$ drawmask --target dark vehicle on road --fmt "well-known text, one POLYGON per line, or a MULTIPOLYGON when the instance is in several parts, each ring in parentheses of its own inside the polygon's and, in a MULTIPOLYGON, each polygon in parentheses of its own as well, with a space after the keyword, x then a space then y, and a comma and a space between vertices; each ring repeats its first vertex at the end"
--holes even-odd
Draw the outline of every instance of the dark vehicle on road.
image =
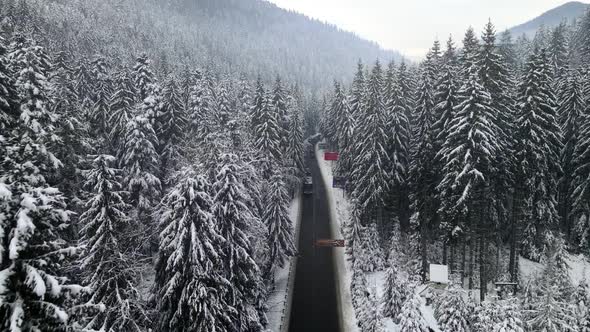
POLYGON ((313 192, 313 184, 311 176, 307 176, 304 178, 303 185, 303 194, 306 195, 311 195, 313 192))

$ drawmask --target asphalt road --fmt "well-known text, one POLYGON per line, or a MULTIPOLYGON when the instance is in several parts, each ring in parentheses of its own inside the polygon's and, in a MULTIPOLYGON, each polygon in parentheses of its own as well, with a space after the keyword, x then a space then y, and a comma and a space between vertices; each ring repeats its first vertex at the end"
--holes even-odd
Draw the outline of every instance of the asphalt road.
POLYGON ((333 262, 333 248, 319 247, 314 247, 315 240, 323 238, 328 239, 332 238, 329 221, 330 214, 328 206, 326 193, 316 159, 307 160, 313 179, 313 195, 303 195, 302 205, 302 215, 299 239, 299 256, 297 263, 289 332, 336 332, 340 331, 336 293, 336 286, 334 276, 335 270, 333 262))

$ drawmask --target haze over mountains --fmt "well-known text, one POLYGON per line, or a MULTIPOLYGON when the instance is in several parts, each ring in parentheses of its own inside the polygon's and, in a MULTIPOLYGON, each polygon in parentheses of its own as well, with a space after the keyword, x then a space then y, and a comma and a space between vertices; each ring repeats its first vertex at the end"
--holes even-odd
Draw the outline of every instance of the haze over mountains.
POLYGON ((509 29, 513 36, 517 37, 523 34, 527 35, 527 37, 533 37, 537 30, 540 26, 553 27, 564 21, 568 23, 580 17, 590 6, 589 4, 576 1, 572 1, 547 11, 539 16, 529 21, 509 29))
POLYGON ((32 0, 36 8, 52 31, 63 32, 68 38, 58 41, 91 58, 98 53, 116 53, 124 59, 140 50, 147 50, 155 65, 160 66, 161 59, 165 59, 168 65, 181 70, 186 65, 213 68, 217 73, 242 72, 252 79, 259 75, 268 82, 278 75, 311 91, 331 86, 334 79, 349 81, 352 77, 350 70, 360 59, 371 62, 378 58, 384 61, 401 58, 400 53, 384 50, 375 43, 362 39, 354 34, 303 15, 285 10, 263 0, 133 0, 125 1, 107 0, 98 2, 86 0, 74 1, 56 1, 32 0))

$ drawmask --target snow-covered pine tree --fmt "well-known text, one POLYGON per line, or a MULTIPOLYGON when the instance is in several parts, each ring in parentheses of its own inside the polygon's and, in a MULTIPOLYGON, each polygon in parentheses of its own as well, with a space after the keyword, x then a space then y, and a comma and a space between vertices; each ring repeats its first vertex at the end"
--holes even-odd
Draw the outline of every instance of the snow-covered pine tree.
POLYGON ((376 289, 372 288, 371 290, 367 290, 364 301, 362 301, 362 305, 357 315, 358 324, 361 331, 366 332, 384 332, 383 318, 380 310, 378 301, 376 297, 376 289))
POLYGON ((500 230, 509 224, 508 201, 505 194, 512 189, 514 163, 512 149, 514 145, 514 114, 515 104, 513 93, 515 87, 511 73, 508 68, 508 61, 501 56, 501 51, 498 45, 494 25, 488 20, 481 37, 482 43, 475 63, 481 84, 490 96, 490 106, 495 110, 493 124, 497 130, 495 136, 498 143, 498 148, 492 157, 496 166, 493 174, 488 175, 490 188, 488 196, 489 204, 489 224, 488 231, 492 233, 497 246, 501 240, 500 230))
MULTIPOLYGON (((213 185, 214 196, 212 209, 220 235, 226 240, 219 254, 223 263, 223 275, 229 282, 231 286, 226 296, 228 302, 237 312, 237 318, 234 323, 239 331, 261 330, 261 319, 257 317, 250 317, 249 310, 254 305, 263 287, 261 273, 253 257, 253 252, 249 234, 251 225, 255 223, 256 216, 252 213, 248 204, 249 198, 241 178, 243 171, 237 156, 233 154, 226 154, 221 157, 216 177, 216 181, 213 185)), ((276 241, 283 241, 279 237, 276 241)))
POLYGON ((138 277, 130 257, 125 252, 126 240, 124 235, 126 230, 132 223, 127 214, 130 206, 124 202, 125 192, 121 190, 120 177, 120 170, 111 167, 116 163, 115 157, 107 155, 98 155, 93 161, 93 168, 85 173, 85 186, 91 196, 86 203, 86 211, 80 216, 81 230, 81 240, 85 249, 81 263, 81 269, 85 282, 91 290, 91 295, 86 304, 90 306, 103 307, 95 315, 84 322, 84 328, 92 330, 141 331, 148 320, 142 307, 139 293, 134 284, 138 277))
POLYGON ((568 71, 559 92, 559 97, 560 103, 557 111, 563 136, 563 146, 560 152, 560 162, 563 172, 559 184, 559 212, 561 219, 561 226, 568 236, 568 239, 574 240, 578 243, 585 240, 580 238, 579 234, 575 234, 573 220, 571 216, 572 207, 571 196, 576 184, 573 180, 576 165, 574 161, 580 156, 575 154, 576 148, 580 143, 583 138, 581 130, 586 105, 582 91, 582 83, 580 78, 577 73, 573 71, 568 71))
MULTIPOLYGON (((434 150, 439 152, 436 157, 436 168, 442 176, 445 163, 445 156, 441 151, 446 140, 450 132, 450 127, 456 111, 455 108, 458 106, 459 76, 457 72, 459 68, 454 53, 454 44, 450 38, 443 59, 449 59, 444 61, 441 67, 442 72, 439 76, 439 79, 434 97, 434 121, 432 128, 435 145, 434 150)), ((453 246, 458 239, 460 232, 454 232, 461 226, 456 216, 445 214, 449 211, 442 211, 444 218, 442 218, 441 229, 443 232, 443 238, 445 242, 445 246, 453 246)), ((445 256, 442 260, 446 260, 445 256)))
POLYGON ((78 64, 74 70, 73 74, 74 82, 74 89, 78 104, 87 106, 92 104, 92 97, 91 99, 93 88, 92 84, 93 82, 90 71, 88 67, 89 64, 87 58, 83 58, 79 60, 78 64))
POLYGON ((489 301, 482 302, 481 305, 476 308, 474 313, 473 330, 475 332, 486 332, 490 331, 497 332, 525 332, 526 326, 522 318, 522 312, 518 300, 514 298, 513 299, 489 301))
POLYGON ((287 93, 284 88, 280 77, 277 76, 272 92, 270 100, 270 104, 275 117, 279 127, 278 133, 279 137, 280 145, 282 151, 286 151, 288 144, 289 118, 289 113, 287 108, 288 104, 288 98, 287 93))
POLYGON ((183 155, 183 146, 186 146, 185 140, 188 123, 187 115, 182 104, 180 90, 173 77, 169 77, 164 85, 162 92, 162 100, 160 121, 161 125, 157 134, 159 143, 159 147, 158 151, 161 159, 161 167, 160 178, 163 179, 170 173, 175 170, 178 163, 183 155))
POLYGON ((588 293, 588 285, 585 277, 583 277, 579 284, 573 297, 573 302, 575 306, 575 311, 577 322, 578 332, 590 332, 590 314, 589 309, 590 301, 590 297, 588 293))
POLYGON ((214 118, 213 120, 214 108, 214 102, 215 100, 211 91, 210 90, 206 79, 202 77, 197 77, 195 85, 191 87, 189 102, 189 114, 188 116, 190 124, 191 134, 197 142, 204 140, 207 135, 213 130, 214 118))
MULTIPOLYGON (((481 250, 485 250, 486 242, 485 234, 490 232, 488 219, 490 182, 496 171, 494 162, 496 154, 501 148, 497 138, 499 130, 495 123, 497 111, 492 107, 490 95, 481 84, 475 68, 472 66, 472 74, 467 82, 463 85, 458 94, 458 104, 454 109, 453 117, 449 125, 447 137, 442 148, 437 154, 437 158, 443 161, 443 178, 437 188, 440 194, 441 211, 452 220, 466 220, 472 231, 477 230, 481 250)), ((480 274, 482 294, 482 300, 484 300, 487 282, 482 266, 480 266, 480 274)))
POLYGON ((216 94, 216 105, 215 110, 213 115, 216 121, 214 121, 216 130, 221 131, 228 131, 228 122, 235 117, 234 111, 230 108, 232 107, 229 98, 228 90, 224 84, 220 84, 216 94))
POLYGON ((410 173, 412 190, 415 209, 418 213, 420 236, 420 247, 422 266, 422 277, 425 281, 428 266, 427 261, 427 246, 430 230, 435 222, 437 208, 437 203, 432 193, 436 192, 437 179, 437 175, 434 168, 434 159, 436 155, 434 148, 435 138, 432 134, 432 128, 434 121, 434 117, 433 110, 434 106, 431 83, 426 71, 422 69, 420 84, 417 91, 416 106, 415 104, 413 125, 414 131, 411 144, 412 161, 410 173))
POLYGON ((387 144, 387 152, 389 156, 390 166, 388 171, 391 171, 390 182, 390 188, 396 212, 402 226, 401 231, 408 231, 409 212, 408 187, 409 159, 409 147, 410 133, 409 122, 407 116, 408 111, 405 104, 402 100, 402 95, 394 64, 392 61, 388 67, 386 76, 384 102, 385 100, 385 116, 386 126, 389 138, 387 144))
POLYGON ((496 321, 493 326, 491 332, 525 332, 527 329, 526 323, 524 322, 522 313, 522 309, 517 299, 508 299, 506 300, 502 300, 497 302, 497 312, 496 321))
POLYGON ((578 330, 574 312, 571 305, 565 302, 561 302, 558 298, 558 288, 556 285, 546 284, 541 286, 541 296, 537 297, 533 303, 531 310, 526 311, 528 319, 527 323, 533 331, 553 332, 577 332, 578 330))
POLYGON ((517 183, 515 189, 517 193, 515 201, 516 218, 521 224, 517 231, 522 230, 521 234, 513 234, 517 239, 522 238, 521 244, 522 254, 526 257, 537 261, 541 259, 545 253, 550 229, 554 227, 558 220, 556 197, 557 187, 557 177, 561 171, 559 160, 559 153, 561 149, 561 138, 556 111, 556 100, 551 86, 549 62, 545 50, 538 50, 531 56, 527 65, 527 70, 519 89, 519 99, 516 122, 517 134, 515 153, 518 167, 515 176, 517 183))
MULTIPOLYGON (((339 164, 342 164, 343 168, 341 171, 344 175, 348 176, 347 181, 353 185, 357 180, 353 173, 355 160, 358 155, 358 142, 362 136, 359 131, 358 124, 364 112, 364 99, 366 95, 366 80, 363 63, 359 62, 357 66, 357 71, 353 80, 350 94, 348 99, 348 103, 350 108, 351 119, 353 124, 355 125, 350 128, 352 131, 349 145, 344 147, 343 151, 341 152, 342 158, 339 164)), ((351 184, 350 190, 354 189, 351 184)))
POLYGON ((404 60, 403 59, 397 70, 397 75, 396 81, 399 87, 400 104, 402 108, 406 110, 406 116, 409 122, 413 123, 412 115, 415 105, 415 89, 416 83, 412 74, 408 68, 404 60))
POLYGON ((161 190, 161 183, 157 175, 159 172, 159 157, 156 151, 158 140, 154 131, 147 117, 141 115, 137 115, 128 122, 125 135, 125 139, 123 148, 119 157, 124 173, 124 186, 129 191, 131 201, 133 206, 139 209, 140 214, 150 209, 158 201, 161 190))
POLYGON ((579 250, 586 250, 590 245, 589 239, 590 231, 590 116, 583 116, 580 120, 580 135, 574 150, 573 170, 571 188, 571 195, 570 199, 572 208, 571 215, 573 226, 573 231, 574 239, 577 243, 579 250))
POLYGON ((479 42, 476 36, 474 29, 470 26, 466 32, 463 39, 463 48, 459 58, 462 66, 461 69, 462 79, 468 79, 471 74, 471 67, 477 62, 478 54, 480 47, 479 42))
POLYGON ((552 78, 558 87, 567 71, 568 63, 568 51, 569 47, 567 37, 567 26, 565 22, 562 22, 553 28, 549 39, 548 52, 551 66, 552 78))
POLYGON ((422 300, 419 295, 415 294, 408 298, 403 305, 399 314, 399 323, 400 331, 407 332, 426 332, 430 331, 429 327, 422 314, 421 308, 422 304, 422 300))
POLYGON ((402 314, 402 308, 408 300, 412 297, 413 289, 410 284, 409 280, 400 274, 393 260, 387 270, 384 293, 382 298, 383 302, 382 311, 383 309, 383 316, 392 318, 398 324, 400 319, 400 314, 402 314))
POLYGON ((286 258, 295 254, 296 250, 294 243, 294 232, 293 225, 288 212, 289 198, 284 181, 279 173, 275 172, 270 179, 268 185, 265 208, 263 218, 268 230, 267 239, 270 249, 266 271, 268 273, 272 272, 275 268, 284 266, 286 258))
POLYGON ((353 144, 354 129, 356 122, 354 118, 350 107, 349 100, 340 83, 334 83, 334 95, 332 101, 332 108, 339 110, 335 113, 339 114, 335 119, 331 119, 336 122, 336 133, 338 145, 338 151, 343 151, 340 161, 337 163, 335 171, 339 174, 344 176, 348 175, 352 168, 351 162, 353 157, 344 155, 349 151, 351 151, 351 147, 353 144))
POLYGON ((9 62, 7 58, 7 47, 4 40, 0 35, 0 142, 2 142, 5 135, 9 132, 9 128, 11 128, 17 124, 19 114, 18 105, 18 99, 13 71, 9 67, 9 62))
POLYGON ((99 141, 100 146, 107 148, 110 128, 109 127, 109 121, 111 114, 111 100, 113 93, 113 83, 109 76, 101 75, 96 76, 95 97, 94 103, 90 106, 88 118, 89 118, 89 128, 95 140, 99 141))
MULTIPOLYGON (((291 160, 298 174, 302 174, 305 168, 303 145, 304 140, 303 137, 303 129, 302 118, 300 110, 298 106, 293 106, 291 109, 290 123, 289 124, 290 126, 288 134, 288 145, 287 154, 291 160)), ((297 103, 297 100, 292 103, 297 103)))
POLYGON ((254 99, 254 103, 251 110, 251 120, 253 141, 253 145, 262 163, 264 177, 268 178, 273 167, 280 164, 283 156, 281 146, 281 128, 277 114, 270 105, 262 82, 259 78, 257 85, 254 99))
MULTIPOLYGON (((87 153, 84 138, 88 137, 84 111, 81 106, 76 103, 76 94, 71 79, 70 75, 66 69, 53 70, 50 81, 52 89, 52 100, 50 105, 51 111, 56 117, 55 138, 49 148, 63 164, 49 179, 50 183, 54 183, 66 197, 75 201, 80 189, 79 165, 87 153)), ((90 105, 92 101, 89 96, 86 100, 86 104, 90 105)))
POLYGON ((132 81, 126 70, 122 70, 118 75, 116 79, 114 92, 113 92, 110 103, 110 113, 108 122, 110 146, 112 150, 112 154, 115 155, 124 148, 125 136, 127 125, 130 120, 133 116, 133 109, 135 106, 135 89, 132 81))
POLYGON ((362 134, 356 142, 354 166, 352 176, 354 180, 352 194, 360 208, 362 223, 366 225, 373 221, 381 226, 382 218, 383 199, 389 188, 389 175, 387 171, 390 164, 387 148, 388 138, 385 126, 386 124, 383 97, 383 86, 381 65, 377 62, 372 70, 367 83, 367 93, 359 120, 358 131, 362 134))
POLYGON ((354 254, 355 264, 364 272, 374 272, 383 270, 385 266, 385 260, 383 251, 378 240, 379 236, 376 225, 375 223, 371 223, 365 226, 360 226, 360 237, 353 242, 354 246, 354 254))
POLYGON ((448 291, 435 302, 435 311, 434 313, 442 332, 465 332, 470 330, 473 314, 473 303, 468 298, 467 294, 457 285, 452 285, 448 291))
MULTIPOLYGON (((71 295, 77 295, 82 288, 68 283, 61 270, 64 259, 76 252, 76 248, 68 247, 62 237, 69 226, 69 217, 64 198, 58 190, 49 186, 44 177, 61 164, 47 149, 46 145, 52 132, 54 117, 48 109, 49 92, 47 80, 39 62, 37 45, 17 50, 12 62, 19 70, 16 82, 16 89, 9 87, 7 91, 16 90, 19 98, 20 108, 12 104, 13 100, 4 98, 3 116, 9 117, 10 130, 3 130, 0 150, 3 154, 0 163, 0 231, 4 235, 0 244, 1 257, 0 262, 0 296, 2 300, 0 306, 0 326, 6 331, 58 331, 67 329, 69 317, 68 312, 71 295), (4 113, 7 108, 16 112, 4 113)), ((9 80, 1 82, 5 86, 11 85, 9 80)))
POLYGON ((351 282, 350 286, 351 292, 351 300, 356 314, 358 319, 359 312, 365 301, 366 301, 368 290, 367 282, 365 274, 356 263, 353 263, 353 268, 351 282))
POLYGON ((205 177, 188 168, 181 171, 179 183, 163 198, 160 222, 160 249, 156 269, 156 291, 157 307, 160 314, 159 329, 163 331, 218 331, 225 332, 235 331, 234 320, 237 312, 225 299, 231 285, 220 270, 221 256, 226 240, 221 236, 212 213, 212 199, 209 194, 210 186, 205 177))
POLYGON ((136 100, 140 101, 140 102, 147 98, 151 91, 151 86, 155 81, 155 76, 151 69, 150 65, 151 61, 150 61, 145 53, 136 58, 136 62, 133 68, 132 73, 133 81, 136 91, 137 91, 136 100))

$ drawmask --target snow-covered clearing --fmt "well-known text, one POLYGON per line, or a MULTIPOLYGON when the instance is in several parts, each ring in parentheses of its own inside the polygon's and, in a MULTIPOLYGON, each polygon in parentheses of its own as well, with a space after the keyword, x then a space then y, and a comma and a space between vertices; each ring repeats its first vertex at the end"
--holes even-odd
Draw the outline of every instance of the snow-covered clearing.
MULTIPOLYGON (((566 260, 569 266, 569 274, 574 286, 577 286, 584 278, 588 281, 590 281, 590 261, 583 254, 573 255, 566 253, 566 260)), ((535 279, 543 273, 544 269, 544 264, 531 261, 521 256, 519 258, 519 263, 520 275, 522 279, 522 283, 521 288, 527 282, 535 279)))
MULTIPOLYGON (((291 307, 297 257, 291 257, 288 264, 276 272, 274 289, 269 295, 268 302, 267 317, 269 321, 268 330, 275 332, 287 331, 289 326, 289 316, 291 311, 291 307)), ((295 229, 295 233, 294 237, 296 246, 298 246, 298 242, 300 222, 300 202, 301 196, 299 192, 290 204, 290 216, 291 220, 294 224, 295 229)))
MULTIPOLYGON (((324 149, 319 149, 316 145, 316 158, 319 163, 329 202, 332 220, 331 219, 332 233, 334 238, 343 239, 342 227, 345 222, 350 216, 350 204, 343 189, 331 187, 333 178, 332 171, 333 162, 324 160, 324 149)), ((345 252, 343 248, 335 248, 335 253, 334 257, 338 275, 337 275, 339 302, 342 316, 343 330, 347 332, 355 332, 359 331, 352 303, 350 288, 352 273, 352 266, 349 261, 345 256, 345 252)), ((386 276, 385 270, 366 274, 369 289, 375 288, 379 297, 383 295, 386 276)), ((437 332, 440 331, 431 306, 426 306, 423 300, 422 313, 426 321, 433 330, 437 332)), ((385 331, 400 332, 399 327, 389 318, 384 318, 385 331)), ((416 289, 419 291, 420 287, 416 289)))

